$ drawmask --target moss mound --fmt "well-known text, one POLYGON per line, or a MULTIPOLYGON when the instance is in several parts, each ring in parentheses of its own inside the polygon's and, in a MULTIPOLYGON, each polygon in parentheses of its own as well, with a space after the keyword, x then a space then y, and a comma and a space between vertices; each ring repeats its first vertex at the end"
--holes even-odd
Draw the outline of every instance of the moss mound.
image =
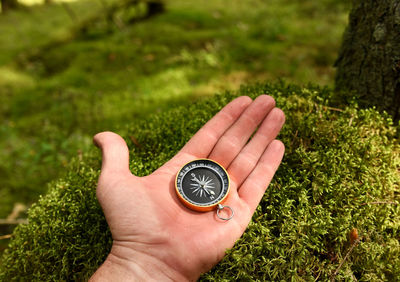
MULTIPOLYGON (((355 106, 338 109, 329 106, 332 96, 329 90, 315 87, 302 88, 295 86, 262 84, 243 88, 237 93, 227 93, 197 102, 188 107, 179 107, 128 126, 119 132, 127 141, 131 154, 131 171, 138 175, 147 175, 174 155, 197 130, 224 105, 238 95, 248 95, 252 97, 265 93, 272 95, 286 114, 288 120, 279 138, 286 144, 286 153, 283 162, 244 235, 214 269, 202 276, 202 280, 228 281, 233 279, 250 280, 328 280, 343 260, 350 247, 349 234, 353 228, 357 228, 360 240, 342 266, 336 277, 340 279, 381 280, 400 280, 400 177, 398 171, 400 163, 399 145, 396 138, 396 131, 388 117, 373 110, 358 110, 355 106)), ((100 207, 95 197, 96 183, 100 167, 100 152, 94 148, 81 158, 74 161, 65 177, 50 184, 49 193, 38 201, 29 211, 29 224, 17 226, 9 248, 4 254, 0 280, 83 280, 88 278, 104 260, 111 246, 111 237, 100 207)))

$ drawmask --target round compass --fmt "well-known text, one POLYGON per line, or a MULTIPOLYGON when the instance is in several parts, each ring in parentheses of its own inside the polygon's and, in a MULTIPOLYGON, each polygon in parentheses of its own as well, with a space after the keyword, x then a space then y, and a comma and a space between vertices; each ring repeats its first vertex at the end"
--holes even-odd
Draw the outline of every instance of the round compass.
POLYGON ((224 168, 216 162, 209 159, 198 159, 188 163, 181 168, 177 175, 175 184, 177 193, 181 201, 189 208, 198 211, 209 211, 218 208, 217 212, 225 207, 221 205, 226 198, 229 192, 229 178, 228 174, 224 168))

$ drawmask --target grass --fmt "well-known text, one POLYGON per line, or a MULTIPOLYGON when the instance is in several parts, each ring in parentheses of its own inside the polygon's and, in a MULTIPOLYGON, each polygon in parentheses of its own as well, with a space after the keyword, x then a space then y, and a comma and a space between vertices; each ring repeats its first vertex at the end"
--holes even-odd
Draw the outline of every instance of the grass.
POLYGON ((91 138, 97 131, 108 130, 119 131, 121 127, 142 119, 153 113, 186 104, 228 89, 237 89, 239 85, 267 79, 272 81, 281 79, 300 84, 311 82, 326 85, 333 85, 333 65, 347 19, 348 6, 341 2, 326 0, 322 1, 268 0, 230 1, 228 6, 225 1, 194 1, 172 0, 166 2, 166 12, 148 20, 118 28, 112 24, 107 33, 104 26, 93 24, 85 35, 78 31, 86 20, 105 11, 101 1, 82 0, 67 3, 79 20, 73 20, 59 2, 49 5, 36 5, 0 16, 0 55, 0 116, 1 120, 0 159, 0 218, 7 218, 16 202, 21 202, 29 206, 47 191, 47 183, 63 175, 72 159, 80 156, 92 146, 91 138))

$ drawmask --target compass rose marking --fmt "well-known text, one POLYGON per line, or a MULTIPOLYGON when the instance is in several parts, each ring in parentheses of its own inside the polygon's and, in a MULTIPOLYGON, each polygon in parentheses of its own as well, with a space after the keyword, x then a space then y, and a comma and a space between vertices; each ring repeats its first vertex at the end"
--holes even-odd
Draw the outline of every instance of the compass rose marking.
POLYGON ((196 175, 193 173, 190 175, 194 178, 190 179, 195 182, 197 182, 189 184, 194 187, 189 188, 193 190, 192 193, 195 193, 197 197, 198 196, 202 197, 207 195, 212 199, 214 199, 215 192, 208 189, 215 189, 214 184, 211 178, 205 175, 199 175, 197 179, 196 175))

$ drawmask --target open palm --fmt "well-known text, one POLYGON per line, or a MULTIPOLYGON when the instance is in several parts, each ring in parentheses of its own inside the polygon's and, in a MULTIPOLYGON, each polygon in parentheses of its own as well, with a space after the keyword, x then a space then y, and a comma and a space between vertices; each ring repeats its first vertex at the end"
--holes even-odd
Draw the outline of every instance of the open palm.
MULTIPOLYGON (((102 207, 113 237, 113 246, 108 259, 125 268, 117 273, 131 274, 140 280, 154 279, 187 280, 196 280, 200 274, 209 270, 222 259, 227 249, 232 247, 237 239, 243 234, 257 206, 281 161, 284 151, 284 145, 275 139, 284 123, 284 113, 275 106, 275 102, 270 96, 262 95, 253 101, 248 97, 239 97, 227 105, 200 129, 180 151, 169 161, 149 176, 141 177, 134 176, 129 169, 129 153, 126 143, 119 135, 109 132, 98 133, 94 138, 94 142, 103 150, 103 164, 97 190, 97 197, 102 207), (200 158, 208 158, 216 161, 226 168, 230 178, 230 193, 226 203, 235 211, 235 215, 230 221, 223 221, 217 218, 215 211, 207 212, 196 212, 185 207, 178 199, 175 189, 175 177, 180 168, 188 162, 200 158)), ((98 272, 94 277, 101 278, 98 272)))

